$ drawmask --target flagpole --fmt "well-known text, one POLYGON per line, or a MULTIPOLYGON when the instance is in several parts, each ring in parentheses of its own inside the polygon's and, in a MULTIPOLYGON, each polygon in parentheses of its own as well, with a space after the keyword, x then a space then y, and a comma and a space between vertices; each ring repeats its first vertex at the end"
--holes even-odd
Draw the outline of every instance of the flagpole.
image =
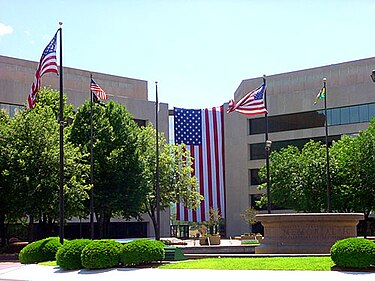
MULTIPOLYGON (((266 166, 266 170, 267 190, 267 211, 269 215, 271 212, 271 203, 270 184, 270 164, 269 157, 271 146, 271 142, 269 141, 268 130, 269 130, 268 125, 268 114, 266 111, 265 116, 265 146, 266 166)), ((264 95, 264 103, 267 110, 267 108, 266 89, 266 75, 263 75, 263 82, 265 86, 264 95)))
MULTIPOLYGON (((91 160, 90 171, 91 186, 90 193, 90 238, 94 240, 94 162, 93 141, 93 93, 90 88, 90 156, 91 160)), ((90 83, 91 85, 92 78, 92 74, 90 74, 90 83)))
POLYGON ((156 185, 156 218, 157 224, 155 236, 156 240, 160 240, 160 183, 159 162, 159 143, 158 136, 159 132, 158 119, 159 104, 158 99, 158 82, 155 82, 156 90, 156 103, 155 114, 156 118, 155 122, 156 134, 156 185))
POLYGON ((328 138, 328 124, 327 105, 327 99, 326 78, 323 78, 323 89, 325 90, 324 101, 325 121, 325 132, 326 152, 326 166, 327 186, 327 209, 328 213, 332 213, 331 191, 331 185, 330 172, 329 157, 328 138))
POLYGON ((60 133, 59 137, 60 151, 60 169, 59 174, 60 178, 59 183, 59 207, 60 211, 59 226, 59 233, 60 243, 63 244, 64 238, 64 157, 63 138, 64 124, 65 126, 63 112, 64 108, 63 97, 63 75, 62 52, 62 22, 59 22, 60 28, 59 27, 60 41, 60 110, 59 115, 60 133))

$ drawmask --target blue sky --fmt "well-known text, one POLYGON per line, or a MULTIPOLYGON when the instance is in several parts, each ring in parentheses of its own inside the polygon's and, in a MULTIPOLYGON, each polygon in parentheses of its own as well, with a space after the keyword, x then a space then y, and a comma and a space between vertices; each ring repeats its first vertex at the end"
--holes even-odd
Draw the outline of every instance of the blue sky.
POLYGON ((155 81, 158 81, 159 99, 170 107, 201 108, 216 106, 228 101, 243 79, 292 71, 375 56, 375 0, 318 0, 312 1, 252 0, 190 0, 105 0, 78 1, 70 0, 40 0, 36 1, 18 0, 0 0, 0 55, 38 61, 43 50, 58 28, 58 21, 63 21, 63 53, 64 66, 145 80, 149 81, 149 100, 155 100, 155 81))

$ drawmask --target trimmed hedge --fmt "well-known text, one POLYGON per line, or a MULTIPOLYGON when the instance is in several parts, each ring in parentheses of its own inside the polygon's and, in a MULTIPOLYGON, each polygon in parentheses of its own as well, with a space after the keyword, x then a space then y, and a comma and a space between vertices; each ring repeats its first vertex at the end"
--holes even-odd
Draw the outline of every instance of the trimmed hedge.
POLYGON ((62 246, 60 242, 58 237, 51 237, 36 241, 26 246, 20 251, 19 255, 19 259, 22 264, 29 264, 47 261, 54 261, 57 250, 62 246))
POLYGON ((348 238, 337 241, 331 248, 331 258, 337 266, 357 268, 365 268, 371 265, 375 265, 375 243, 367 239, 361 238, 348 238))
POLYGON ((160 241, 151 240, 143 239, 135 240, 124 245, 122 249, 121 258, 121 263, 126 266, 144 264, 150 263, 154 261, 162 261, 165 256, 164 244, 160 241))
POLYGON ((121 243, 111 240, 99 240, 97 241, 93 241, 84 247, 82 251, 81 258, 82 266, 89 269, 93 269, 108 268, 118 266, 120 261, 120 254, 122 246, 121 243))
POLYGON ((58 250, 56 254, 56 262, 58 266, 64 269, 79 269, 83 268, 81 260, 81 254, 83 250, 86 246, 92 242, 92 240, 88 239, 77 239, 66 242, 62 247, 61 246, 58 250))

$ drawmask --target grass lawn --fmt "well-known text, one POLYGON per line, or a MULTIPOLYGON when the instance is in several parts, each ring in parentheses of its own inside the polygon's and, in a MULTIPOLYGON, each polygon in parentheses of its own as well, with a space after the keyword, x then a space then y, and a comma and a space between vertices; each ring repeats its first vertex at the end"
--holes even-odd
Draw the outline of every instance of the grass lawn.
POLYGON ((39 265, 52 266, 57 266, 56 261, 45 261, 47 262, 42 262, 38 263, 39 265))
POLYGON ((163 269, 203 269, 226 270, 300 270, 323 271, 329 271, 334 264, 330 257, 270 257, 268 258, 212 258, 193 260, 168 264, 159 267, 163 269))

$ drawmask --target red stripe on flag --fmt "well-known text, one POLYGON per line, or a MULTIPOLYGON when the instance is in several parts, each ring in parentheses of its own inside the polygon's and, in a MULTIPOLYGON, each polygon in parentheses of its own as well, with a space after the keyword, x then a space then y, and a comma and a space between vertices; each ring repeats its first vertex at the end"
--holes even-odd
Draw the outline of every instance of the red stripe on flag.
MULTIPOLYGON (((199 153, 198 157, 199 165, 199 179, 200 193, 203 197, 204 195, 204 168, 202 158, 203 151, 202 146, 199 146, 199 153)), ((201 207, 201 220, 204 221, 205 219, 205 202, 206 198, 204 198, 204 199, 201 203, 200 209, 201 207)))
POLYGON ((215 171, 216 185, 215 185, 217 196, 216 195, 217 205, 217 209, 221 211, 220 196, 220 162, 219 157, 220 159, 218 144, 219 146, 218 133, 218 123, 217 119, 216 108, 212 108, 213 118, 213 131, 214 135, 213 136, 215 145, 214 148, 215 156, 214 154, 215 160, 215 171))
POLYGON ((204 116, 206 124, 206 141, 204 145, 206 146, 207 159, 206 160, 207 169, 208 177, 207 188, 209 199, 208 197, 209 202, 209 206, 212 207, 213 205, 212 183, 212 175, 211 156, 211 152, 210 148, 211 144, 210 131, 210 126, 208 110, 206 108, 204 111, 204 116))

